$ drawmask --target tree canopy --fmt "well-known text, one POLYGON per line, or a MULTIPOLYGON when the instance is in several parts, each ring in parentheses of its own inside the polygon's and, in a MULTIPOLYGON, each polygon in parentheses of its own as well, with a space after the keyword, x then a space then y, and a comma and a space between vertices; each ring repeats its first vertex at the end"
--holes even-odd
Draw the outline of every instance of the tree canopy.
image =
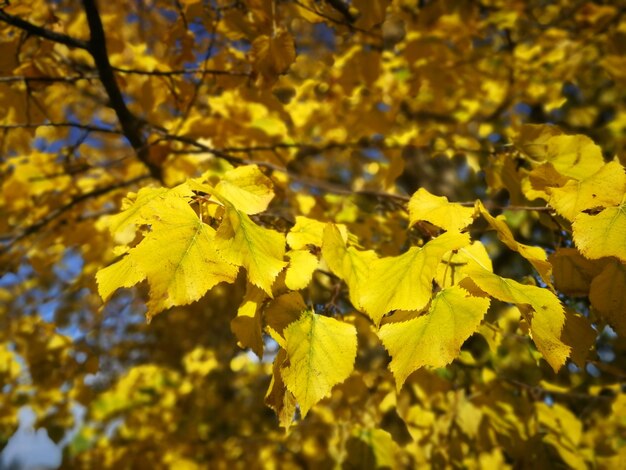
POLYGON ((620 2, 565 0, 156 0, 136 1, 0 1, 0 303, 0 449, 18 427, 18 410, 28 405, 54 442, 64 442, 63 468, 494 468, 618 468, 626 459, 626 59, 626 8, 620 2))

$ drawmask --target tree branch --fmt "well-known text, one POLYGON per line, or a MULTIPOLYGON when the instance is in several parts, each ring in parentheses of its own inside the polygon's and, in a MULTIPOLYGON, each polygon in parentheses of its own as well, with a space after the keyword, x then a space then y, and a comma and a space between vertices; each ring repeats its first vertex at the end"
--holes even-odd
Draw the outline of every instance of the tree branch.
POLYGON ((38 77, 22 76, 8 76, 0 77, 0 83, 25 82, 42 82, 49 83, 62 82, 73 83, 82 80, 86 80, 97 79, 99 78, 97 74, 91 74, 89 75, 83 75, 63 77, 42 76, 38 77))
POLYGON ((87 192, 76 197, 65 204, 52 211, 46 216, 21 230, 19 234, 11 238, 0 237, 5 240, 5 245, 0 250, 0 254, 6 253, 10 249, 12 245, 30 235, 35 233, 80 203, 89 199, 101 196, 118 189, 132 185, 146 179, 151 176, 146 174, 137 177, 130 180, 117 183, 87 192))
POLYGON ((90 39, 88 43, 88 49, 94 60, 102 83, 109 98, 109 106, 115 111, 124 135, 128 140, 139 158, 149 170, 153 177, 162 181, 162 171, 160 167, 150 160, 149 149, 142 134, 143 123, 137 117, 132 114, 126 105, 121 91, 116 80, 108 55, 105 35, 101 18, 94 0, 83 0, 84 7, 90 32, 90 39))
POLYGON ((120 130, 113 129, 99 126, 68 122, 49 122, 47 123, 39 123, 33 124, 29 123, 23 124, 16 124, 0 125, 0 130, 27 129, 42 127, 76 128, 91 132, 95 132, 115 134, 121 134, 120 130))
POLYGON ((33 35, 55 42, 65 45, 72 48, 77 48, 87 50, 89 46, 87 42, 82 40, 35 25, 18 17, 5 12, 4 10, 0 9, 0 20, 8 24, 21 29, 33 35))
POLYGON ((250 72, 243 72, 213 69, 206 69, 206 70, 199 68, 176 70, 164 71, 152 70, 154 71, 111 66, 113 70, 119 73, 153 76, 174 76, 199 73, 214 75, 222 75, 235 76, 250 77, 250 72))

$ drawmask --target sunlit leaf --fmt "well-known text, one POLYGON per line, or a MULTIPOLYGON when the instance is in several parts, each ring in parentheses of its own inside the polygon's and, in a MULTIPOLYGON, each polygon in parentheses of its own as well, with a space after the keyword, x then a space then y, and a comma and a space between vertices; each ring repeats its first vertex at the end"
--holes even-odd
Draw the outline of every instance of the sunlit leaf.
POLYGON ((119 287, 128 287, 145 278, 150 285, 149 312, 151 316, 167 308, 177 305, 184 305, 197 300, 213 287, 221 282, 234 282, 237 272, 237 267, 224 261, 215 249, 216 241, 215 230, 202 222, 183 198, 171 197, 166 202, 154 207, 158 214, 152 221, 152 228, 139 245, 132 249, 120 261, 100 271, 97 276, 101 297, 106 298, 119 287))
POLYGON ((347 246, 341 235, 340 230, 336 225, 329 225, 324 230, 324 236, 322 250, 322 255, 332 272, 347 283, 349 290, 349 297, 352 304, 358 309, 362 309, 362 300, 364 283, 368 277, 372 263, 377 259, 377 255, 371 251, 366 251, 358 250, 352 246, 347 246))
POLYGON ((420 367, 443 367, 452 361, 458 354, 463 343, 478 327, 490 304, 489 299, 470 296, 468 292, 461 287, 455 286, 443 290, 435 296, 427 313, 407 321, 387 323, 380 328, 379 335, 385 347, 392 357, 390 367, 395 377, 397 388, 400 389, 409 375, 420 367))
POLYGON ((508 225, 504 216, 493 217, 486 209, 483 204, 479 202, 478 207, 483 218, 485 218, 491 227, 496 230, 499 239, 509 248, 517 252, 531 263, 546 284, 552 286, 552 266, 547 259, 547 253, 541 247, 535 246, 531 246, 520 243, 515 240, 512 232, 508 225))
POLYGON ((436 275, 438 266, 444 254, 449 251, 461 248, 469 244, 469 235, 456 232, 447 232, 432 240, 422 247, 412 247, 405 253, 399 256, 382 258, 371 262, 367 279, 362 285, 361 296, 361 304, 366 312, 377 325, 384 315, 393 310, 419 310, 425 307, 431 299, 433 291, 432 282, 436 275))
POLYGON ((580 181, 571 180, 562 187, 550 189, 550 205, 555 208, 558 213, 570 220, 574 220, 579 213, 588 209, 614 206, 619 204, 626 190, 626 174, 622 165, 614 161, 606 164, 594 174, 580 181))
POLYGON ((417 192, 413 194, 408 204, 410 224, 412 225, 419 221, 427 221, 447 231, 461 231, 473 222, 475 209, 472 207, 464 207, 457 203, 450 203, 446 197, 439 197, 431 194, 422 187, 417 192))
POLYGON ((472 282, 485 292, 493 297, 502 301, 516 304, 520 306, 528 305, 533 311, 529 315, 530 330, 532 338, 538 349, 553 369, 557 372, 565 362, 570 353, 571 348, 562 342, 561 337, 565 320, 564 309, 558 298, 547 289, 521 284, 511 279, 503 278, 484 269, 477 269, 470 273, 472 282))
POLYGON ((330 393, 332 387, 344 381, 353 370, 357 349, 356 328, 350 324, 331 318, 322 316, 306 310, 299 319, 284 329, 287 356, 289 363, 282 371, 283 379, 289 391, 294 394, 304 416, 306 416, 311 407, 330 393))
POLYGON ((278 274, 287 264, 283 259, 285 248, 285 239, 284 235, 276 231, 262 227, 254 223, 246 214, 233 209, 227 209, 226 214, 217 232, 214 245, 221 257, 228 262, 237 266, 242 266, 246 268, 250 282, 263 290, 270 296, 272 295, 272 285, 278 274))
POLYGON ((573 237, 577 247, 587 258, 592 259, 610 256, 614 256, 626 262, 626 196, 624 196, 619 206, 607 208, 594 215, 585 213, 581 213, 575 217, 573 225, 573 237))

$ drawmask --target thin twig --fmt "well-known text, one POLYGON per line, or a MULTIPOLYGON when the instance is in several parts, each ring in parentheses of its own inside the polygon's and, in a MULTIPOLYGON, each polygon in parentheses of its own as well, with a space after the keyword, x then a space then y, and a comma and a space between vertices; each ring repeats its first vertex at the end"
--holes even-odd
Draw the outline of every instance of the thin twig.
POLYGON ((10 14, 1 9, 0 10, 0 21, 4 21, 6 23, 21 29, 33 35, 59 43, 60 43, 72 48, 76 48, 88 50, 89 46, 87 41, 74 38, 65 34, 59 33, 53 31, 33 24, 16 16, 10 14))
POLYGON ((13 124, 0 125, 0 129, 4 130, 23 129, 29 129, 43 127, 75 128, 91 132, 96 132, 114 134, 121 134, 121 131, 119 130, 92 125, 70 122, 49 122, 45 123, 35 123, 13 124))
POLYGON ((154 70, 146 70, 118 67, 113 66, 112 69, 119 73, 152 76, 173 76, 194 74, 199 73, 203 74, 203 73, 215 75, 223 75, 234 76, 249 77, 251 73, 247 72, 232 71, 216 69, 208 69, 196 68, 177 70, 164 71, 154 70))
POLYGON ((59 76, 54 77, 50 76, 38 76, 40 77, 32 76, 10 76, 0 77, 0 83, 25 82, 38 82, 51 83, 60 82, 73 83, 82 80, 88 80, 97 79, 100 77, 96 74, 91 74, 87 75, 69 76, 65 77, 59 76))
MULTIPOLYGON (((14 244, 28 236, 35 233, 80 203, 84 201, 104 195, 116 190, 135 184, 150 177, 150 175, 146 174, 132 179, 96 189, 80 195, 71 200, 62 206, 52 211, 46 216, 41 219, 22 229, 19 234, 7 240, 5 246, 0 249, 0 254, 7 252, 14 244)), ((0 239, 5 239, 5 237, 0 237, 0 239)))

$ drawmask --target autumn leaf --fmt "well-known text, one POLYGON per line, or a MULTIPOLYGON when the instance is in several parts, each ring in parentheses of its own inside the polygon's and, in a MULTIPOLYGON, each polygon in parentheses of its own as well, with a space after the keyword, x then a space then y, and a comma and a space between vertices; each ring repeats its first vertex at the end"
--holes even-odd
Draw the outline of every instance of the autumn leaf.
POLYGON ((287 326, 300 318, 302 312, 306 309, 306 305, 302 296, 299 292, 289 292, 273 299, 269 302, 265 310, 265 319, 268 332, 272 337, 281 347, 285 348, 284 334, 284 330, 287 326))
POLYGON ((285 239, 284 235, 276 231, 256 225, 247 215, 233 208, 228 208, 224 218, 216 233, 214 245, 221 257, 228 262, 237 266, 242 266, 246 268, 250 282, 263 290, 271 297, 272 293, 272 285, 278 274, 287 264, 283 259, 285 248, 285 239))
POLYGON ((297 290, 305 288, 311 281, 314 272, 318 265, 318 258, 307 250, 292 250, 286 254, 290 261, 286 271, 285 280, 285 285, 292 290, 297 290))
POLYGON ((322 255, 329 267, 332 273, 336 275, 347 283, 349 290, 349 297, 351 302, 356 308, 361 309, 364 283, 368 277, 370 267, 377 258, 376 254, 371 251, 364 251, 358 250, 352 246, 347 246, 343 239, 339 228, 335 225, 328 224, 324 230, 323 235, 322 255))
POLYGON ((582 135, 564 135, 555 126, 533 125, 524 125, 518 139, 518 146, 534 160, 541 162, 548 162, 552 164, 558 173, 579 180, 583 179, 597 172, 604 164, 601 150, 589 137, 582 135))
POLYGON ((614 256, 626 262, 626 194, 618 207, 607 207, 595 215, 585 213, 581 213, 575 217, 573 224, 573 238, 578 249, 589 259, 597 259, 603 257, 614 256))
POLYGON ((461 231, 473 222, 475 209, 472 207, 464 207, 457 203, 450 203, 446 197, 439 197, 431 194, 422 187, 417 192, 412 195, 408 204, 410 225, 413 225, 419 221, 427 221, 434 225, 448 231, 461 231))
POLYGON ((533 312, 529 317, 531 336, 538 349, 556 373, 565 362, 570 353, 571 348, 561 340, 565 319, 563 306, 557 297, 547 289, 519 283, 511 279, 501 277, 485 269, 476 269, 470 273, 470 277, 466 279, 477 285, 482 290, 498 300, 515 304, 522 307, 528 304, 533 312))
POLYGON ((283 380, 281 371, 287 359, 287 354, 285 350, 281 348, 278 352, 274 360, 270 384, 265 397, 265 403, 274 410, 279 419, 280 425, 288 430, 292 423, 295 414, 297 402, 295 396, 287 388, 283 380))
POLYGON ((256 165, 246 165, 234 169, 225 173, 220 179, 215 188, 215 193, 217 197, 230 203, 239 211, 250 215, 259 213, 265 211, 274 196, 271 180, 264 175, 256 165))
POLYGON ((548 286, 552 286, 552 266, 547 259, 547 254, 541 247, 535 246, 529 246, 518 242, 514 239, 513 234, 506 221, 505 217, 501 215, 496 217, 491 216, 482 203, 478 202, 478 208, 482 216, 497 233, 500 240, 509 248, 517 252, 531 263, 533 267, 537 270, 542 279, 548 286))
POLYGON ((156 188, 146 187, 141 189, 137 194, 131 193, 123 200, 121 211, 117 214, 106 217, 103 222, 114 236, 119 243, 130 243, 135 236, 137 227, 141 225, 151 223, 157 217, 162 209, 164 204, 167 205, 169 201, 173 201, 177 198, 190 198, 192 195, 192 190, 185 184, 183 184, 171 189, 165 188, 156 188))
POLYGON ((199 299, 209 290, 220 282, 234 282, 238 269, 227 262, 216 252, 216 234, 214 229, 202 222, 184 199, 171 194, 159 204, 152 206, 155 216, 150 218, 151 228, 140 244, 130 250, 122 259, 110 266, 100 270, 96 276, 100 294, 105 301, 118 287, 129 287, 146 278, 150 286, 150 296, 148 302, 148 315, 152 316, 167 308, 177 305, 184 305, 199 299))
POLYGON ((483 268, 493 272, 491 259, 484 245, 479 241, 474 241, 473 243, 457 250, 453 250, 443 255, 441 263, 438 266, 435 280, 440 287, 451 287, 457 284, 468 276, 473 269, 483 268))
POLYGON ((621 164, 617 160, 606 164, 591 176, 580 181, 570 180, 563 186, 549 189, 550 196, 549 203, 560 214, 569 220, 574 220, 579 213, 589 209, 614 206, 619 204, 626 190, 626 174, 621 164))
POLYGON ((476 331, 490 304, 488 299, 469 296, 469 292, 458 286, 454 286, 441 291, 435 296, 427 313, 407 321, 386 323, 380 328, 379 337, 392 357, 390 368, 395 377, 397 389, 401 389, 407 377, 420 367, 442 367, 448 364, 457 356, 464 341, 476 331))
POLYGON ((575 248, 560 248, 550 255, 549 260, 553 267, 555 286, 559 291, 569 296, 576 297, 584 296, 588 295, 591 283, 594 277, 600 273, 605 263, 600 260, 590 260, 586 258, 575 248))
POLYGON ((279 29, 271 35, 261 35, 254 39, 250 53, 254 69, 263 79, 268 84, 272 84, 277 80, 278 76, 286 72, 295 60, 296 54, 294 39, 290 32, 279 29))
POLYGON ((285 328, 284 333, 286 344, 285 348, 288 358, 288 365, 282 371, 282 376, 288 390, 295 396, 300 407, 304 418, 312 406, 330 393, 332 387, 342 382, 349 376, 353 369, 357 350, 357 340, 355 327, 344 322, 331 318, 322 316, 306 310, 299 319, 285 328))
POLYGON ((261 310, 264 302, 267 298, 267 294, 262 290, 250 284, 248 284, 244 298, 237 312, 237 316, 231 321, 231 329, 237 338, 240 346, 244 348, 250 348, 260 359, 263 355, 264 344, 262 333, 262 315, 261 310))
POLYGON ((589 299, 592 305, 606 322, 610 324, 617 333, 622 336, 626 336, 626 268, 622 263, 614 261, 607 264, 599 275, 594 278, 590 286, 589 299))
MULTIPOLYGON (((306 217, 302 216, 296 216, 295 220, 295 224, 291 229, 287 235, 287 242, 292 249, 299 250, 306 248, 308 246, 322 247, 324 237, 324 233, 327 223, 306 217)), ((348 233, 345 225, 341 224, 335 224, 343 240, 347 239, 348 233)))
POLYGON ((422 247, 412 247, 405 253, 399 256, 382 258, 372 262, 367 279, 362 283, 361 302, 364 310, 377 326, 385 314, 393 310, 412 310, 417 311, 425 307, 431 299, 433 289, 432 282, 436 275, 437 268, 444 254, 448 251, 458 249, 469 244, 469 235, 455 232, 447 232, 432 240, 422 247))

